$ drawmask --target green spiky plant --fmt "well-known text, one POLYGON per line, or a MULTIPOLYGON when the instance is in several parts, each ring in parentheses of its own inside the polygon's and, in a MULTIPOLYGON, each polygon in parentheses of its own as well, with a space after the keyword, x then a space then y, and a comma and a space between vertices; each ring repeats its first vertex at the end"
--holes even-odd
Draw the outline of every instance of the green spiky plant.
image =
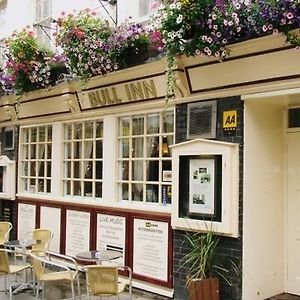
POLYGON ((212 228, 207 228, 207 232, 192 232, 185 234, 184 239, 184 245, 190 250, 185 254, 181 260, 181 266, 187 268, 188 275, 187 286, 190 281, 197 279, 205 279, 213 277, 217 277, 221 278, 225 281, 230 285, 231 285, 229 278, 229 268, 225 267, 227 261, 233 268, 236 272, 238 268, 235 262, 229 259, 225 262, 223 257, 217 253, 217 247, 220 240, 220 236, 216 235, 212 230, 212 228))

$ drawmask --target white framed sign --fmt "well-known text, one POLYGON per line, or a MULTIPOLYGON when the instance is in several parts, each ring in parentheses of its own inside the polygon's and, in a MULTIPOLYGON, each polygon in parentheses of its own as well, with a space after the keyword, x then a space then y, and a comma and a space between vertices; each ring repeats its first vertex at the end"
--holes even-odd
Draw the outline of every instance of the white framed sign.
POLYGON ((168 282, 168 250, 169 230, 169 226, 168 222, 150 220, 135 218, 133 232, 134 239, 133 252, 133 272, 140 275, 162 281, 168 282))
POLYGON ((67 210, 66 219, 66 254, 75 257, 78 253, 90 250, 89 249, 90 239, 90 213, 88 212, 79 211, 71 210, 67 210))
POLYGON ((35 229, 36 211, 36 206, 31 204, 19 203, 18 206, 18 239, 20 239, 25 238, 28 233, 35 229))
POLYGON ((125 243, 126 221, 126 217, 122 216, 103 214, 97 214, 97 242, 96 249, 109 249, 116 250, 122 252, 122 257, 118 258, 116 263, 114 259, 114 263, 125 265, 125 243))

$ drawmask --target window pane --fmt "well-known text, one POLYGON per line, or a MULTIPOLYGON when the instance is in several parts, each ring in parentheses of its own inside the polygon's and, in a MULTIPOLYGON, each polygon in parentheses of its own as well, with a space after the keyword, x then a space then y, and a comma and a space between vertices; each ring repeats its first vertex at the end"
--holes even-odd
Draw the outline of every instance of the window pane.
POLYGON ((150 15, 150 10, 149 5, 150 7, 150 1, 152 0, 139 0, 139 17, 143 17, 148 15, 149 13, 150 15))
POLYGON ((43 144, 38 144, 38 159, 44 159, 45 157, 45 145, 43 144))
POLYGON ((146 171, 147 169, 146 180, 149 181, 158 181, 159 179, 159 160, 151 160, 146 162, 146 171))
POLYGON ((120 134, 122 136, 129 136, 130 132, 130 119, 128 118, 123 118, 121 119, 121 123, 120 127, 121 125, 120 134))
POLYGON ((132 141, 132 157, 137 158, 142 158, 144 155, 144 138, 142 137, 138 138, 133 138, 132 141))
POLYGON ((103 162, 101 161, 96 161, 96 177, 94 178, 98 179, 102 179, 103 177, 103 162))
POLYGON ((47 172, 46 176, 49 177, 51 177, 51 162, 47 162, 47 172))
POLYGON ((64 149, 65 150, 64 153, 65 153, 64 157, 65 159, 69 159, 73 156, 71 156, 72 152, 71 149, 72 151, 72 144, 70 143, 65 143, 64 146, 65 144, 64 149))
POLYGON ((162 127, 163 131, 161 132, 166 133, 173 133, 174 129, 174 115, 169 113, 166 113, 164 117, 163 118, 163 129, 162 127))
POLYGON ((80 178, 81 176, 80 164, 81 166, 80 162, 76 161, 74 163, 73 161, 74 172, 73 177, 76 178, 80 178))
POLYGON ((157 203, 158 201, 158 185, 148 184, 146 186, 146 202, 152 202, 157 203))
POLYGON ((129 161, 124 161, 120 163, 120 167, 121 177, 122 180, 129 180, 129 161))
POLYGON ((92 193, 92 182, 85 182, 84 185, 84 195, 88 197, 92 197, 93 196, 92 193))
POLYGON ((74 150, 73 148, 74 152, 74 158, 81 158, 81 151, 82 147, 81 149, 82 142, 74 142, 74 150))
POLYGON ((95 185, 95 196, 98 198, 102 198, 102 182, 96 182, 95 185))
POLYGON ((93 141, 85 141, 84 144, 84 157, 85 159, 90 158, 94 157, 93 156, 92 154, 93 148, 93 141))
POLYGON ((152 134, 159 133, 159 115, 157 114, 152 114, 147 116, 147 132, 148 134, 152 134))
POLYGON ((36 144, 31 144, 30 151, 30 157, 31 159, 35 159, 36 157, 36 144))
POLYGON ((38 141, 41 142, 45 142, 45 141, 46 135, 45 137, 46 131, 45 133, 46 129, 45 127, 39 127, 38 130, 38 141))
POLYGON ((141 184, 132 184, 132 200, 135 201, 143 201, 143 185, 141 184))
POLYGON ((138 181, 142 181, 143 179, 143 161, 133 161, 132 164, 132 180, 138 181))
POLYGON ((75 124, 74 127, 74 139, 82 139, 82 124, 75 124))
POLYGON ((121 152, 120 150, 121 154, 120 152, 122 158, 129 158, 129 139, 122 139, 120 140, 121 152))
POLYGON ((72 125, 65 125, 65 131, 64 129, 65 135, 65 139, 67 140, 71 140, 72 138, 72 125))
POLYGON ((47 128, 47 141, 50 142, 52 141, 52 128, 53 127, 49 126, 47 128))
POLYGON ((36 128, 32 128, 31 131, 31 142, 36 142, 37 140, 37 129, 36 128))
POLYGON ((92 138, 93 138, 93 123, 89 122, 85 123, 85 138, 89 139, 92 138))
POLYGON ((149 137, 148 139, 147 137, 147 142, 146 157, 158 157, 159 155, 159 137, 149 137))
POLYGON ((65 162, 64 167, 64 177, 70 178, 71 176, 71 162, 65 162))
POLYGON ((135 117, 134 119, 133 117, 132 134, 135 135, 139 135, 144 134, 144 118, 142 117, 135 117))
POLYGON ((93 167, 93 162, 91 161, 89 162, 84 162, 84 178, 87 179, 92 179, 93 167))
POLYGON ((96 122, 96 138, 103 138, 103 122, 96 122))
POLYGON ((81 196, 81 185, 80 181, 74 181, 73 184, 73 195, 77 196, 81 196))
POLYGON ((96 141, 96 158, 102 158, 103 156, 103 144, 102 140, 98 140, 100 141, 96 141))
POLYGON ((124 200, 129 200, 129 193, 128 191, 129 185, 124 183, 121 185, 121 199, 124 200))

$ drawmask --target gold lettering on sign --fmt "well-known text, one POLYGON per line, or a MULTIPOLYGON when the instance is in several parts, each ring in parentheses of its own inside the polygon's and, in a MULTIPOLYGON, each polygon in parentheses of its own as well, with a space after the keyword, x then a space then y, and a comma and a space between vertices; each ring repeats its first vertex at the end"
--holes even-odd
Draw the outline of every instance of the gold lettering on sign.
POLYGON ((149 82, 145 81, 139 82, 137 83, 125 84, 125 88, 127 97, 129 101, 134 101, 140 99, 156 98, 157 97, 157 93, 156 88, 154 82, 154 80, 150 80, 149 82))
POLYGON ((87 96, 91 107, 103 106, 108 105, 116 104, 127 101, 134 101, 147 99, 152 98, 157 98, 157 91, 155 85, 154 80, 147 81, 143 80, 143 81, 121 85, 117 85, 116 87, 109 87, 96 90, 88 92, 87 96), (117 92, 121 92, 121 95, 126 95, 126 99, 120 99, 117 92), (123 92, 125 88, 125 93, 123 92))
POLYGON ((93 91, 88 93, 88 98, 92 107, 99 106, 105 106, 105 105, 121 103, 121 99, 119 99, 117 93, 116 88, 112 87, 113 88, 106 88, 99 90, 93 91))

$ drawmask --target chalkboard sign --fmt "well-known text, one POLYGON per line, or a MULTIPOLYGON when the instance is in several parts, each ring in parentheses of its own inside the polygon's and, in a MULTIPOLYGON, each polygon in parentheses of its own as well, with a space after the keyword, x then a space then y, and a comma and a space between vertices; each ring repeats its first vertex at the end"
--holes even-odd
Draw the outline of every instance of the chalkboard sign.
POLYGON ((14 202, 7 200, 2 200, 1 220, 2 221, 10 222, 13 223, 13 208, 14 202))

